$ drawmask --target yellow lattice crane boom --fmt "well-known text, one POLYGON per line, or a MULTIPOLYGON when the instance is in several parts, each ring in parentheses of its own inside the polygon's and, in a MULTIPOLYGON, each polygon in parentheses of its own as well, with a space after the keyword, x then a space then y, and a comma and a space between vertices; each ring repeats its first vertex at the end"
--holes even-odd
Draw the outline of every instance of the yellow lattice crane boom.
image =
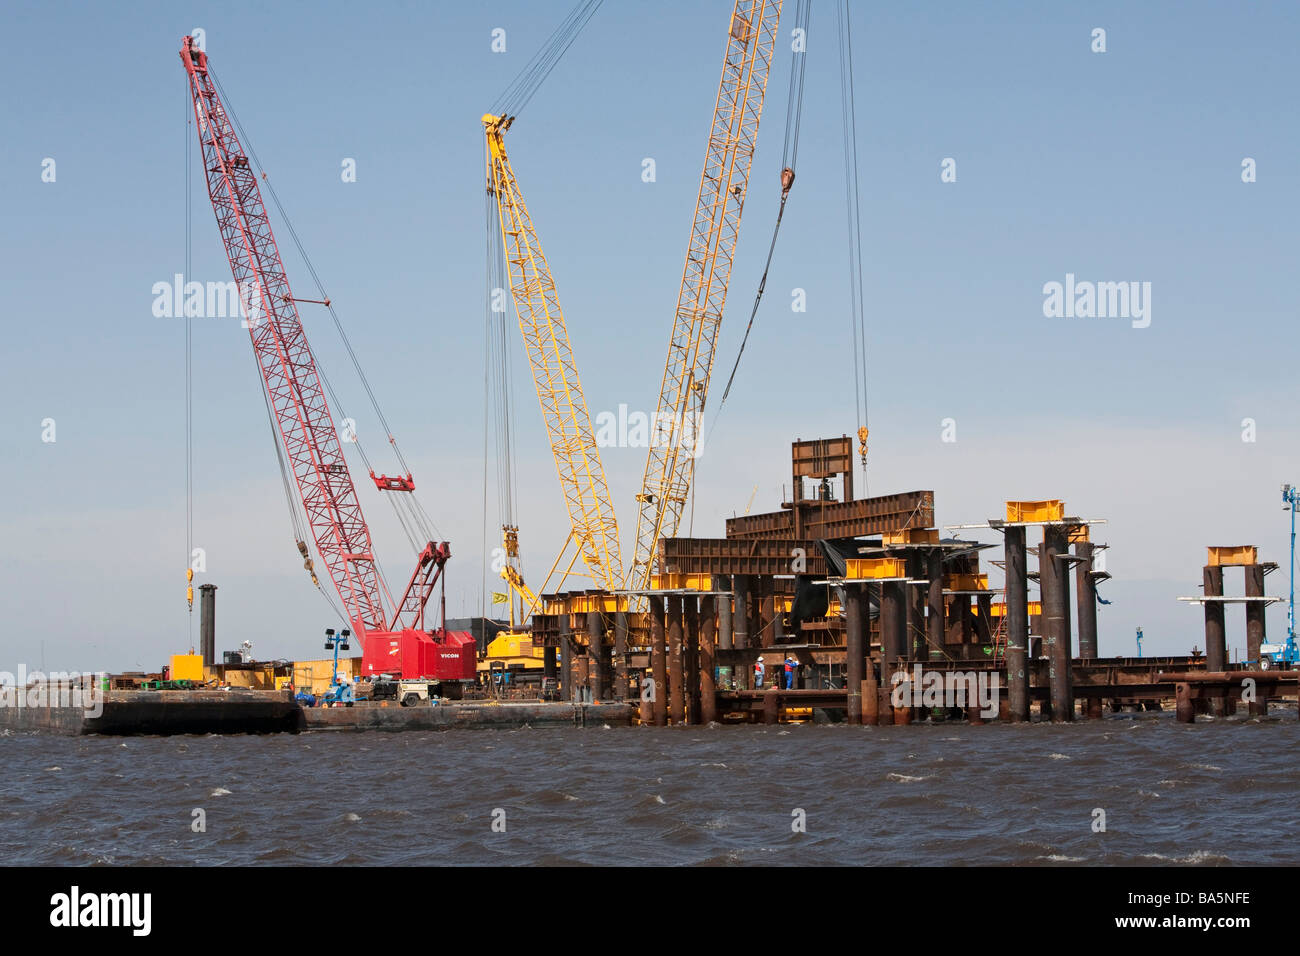
POLYGON ((781 9, 781 0, 735 0, 721 76, 660 395, 641 491, 636 497, 639 504, 635 558, 627 586, 634 588, 647 587, 658 539, 675 536, 689 492, 718 331, 726 296, 781 9))
MULTIPOLYGON (((572 541, 597 587, 612 590, 622 586, 623 570, 614 508, 553 278, 503 144, 503 137, 514 117, 487 114, 483 118, 486 137, 487 189, 495 199, 512 297, 570 519, 570 534, 560 556, 572 541)), ((521 596, 523 582, 517 573, 502 575, 521 596)))

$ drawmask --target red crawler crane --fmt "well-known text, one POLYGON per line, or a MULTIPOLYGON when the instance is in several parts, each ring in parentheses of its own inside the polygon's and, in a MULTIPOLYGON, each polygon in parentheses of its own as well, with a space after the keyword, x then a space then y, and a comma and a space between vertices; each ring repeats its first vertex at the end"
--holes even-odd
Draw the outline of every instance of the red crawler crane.
MULTIPOLYGON (((385 589, 374 560, 371 539, 326 401, 322 384, 296 308, 255 175, 210 76, 207 55, 186 36, 180 54, 188 75, 208 191, 249 327, 253 347, 279 434, 318 552, 343 603, 349 621, 363 644, 363 674, 452 681, 475 680, 476 648, 471 634, 445 630, 445 598, 437 629, 424 631, 424 609, 451 554, 447 542, 426 544, 401 600, 395 603, 385 589)), ((410 477, 371 476, 380 490, 408 494, 415 489, 410 477)))

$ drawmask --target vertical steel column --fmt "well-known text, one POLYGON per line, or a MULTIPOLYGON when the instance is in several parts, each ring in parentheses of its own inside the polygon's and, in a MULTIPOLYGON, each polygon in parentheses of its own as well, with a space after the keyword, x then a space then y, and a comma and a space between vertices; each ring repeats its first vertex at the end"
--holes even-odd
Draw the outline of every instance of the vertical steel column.
POLYGON ((652 665, 652 673, 654 696, 653 709, 654 725, 663 727, 667 725, 668 682, 666 652, 665 599, 659 596, 653 596, 649 598, 650 610, 652 665))
POLYGON ((214 666, 216 662, 215 637, 215 597, 216 585, 208 583, 199 586, 201 611, 200 616, 200 652, 205 666, 214 666))
MULTIPOLYGON (((716 612, 718 627, 718 648, 722 650, 731 650, 733 647, 731 595, 723 593, 716 596, 716 612)), ((726 590, 731 587, 729 579, 721 578, 722 583, 718 585, 720 589, 726 590)))
POLYGON ((717 640, 715 632, 719 599, 713 596, 705 596, 700 599, 698 658, 699 690, 700 705, 699 716, 700 722, 706 725, 715 721, 717 708, 716 693, 716 659, 715 648, 717 640))
POLYGON ((1005 603, 1006 648, 1005 653, 1010 722, 1029 721, 1030 709, 1028 653, 1028 619, 1026 530, 1024 526, 1004 528, 1005 584, 1006 588, 1005 603))
POLYGON ((907 585, 901 581, 882 582, 880 623, 881 627, 881 661, 879 687, 880 704, 878 708, 886 723, 892 722, 892 704, 887 704, 894 685, 892 681, 895 665, 907 656, 907 585))
MULTIPOLYGON (((907 587, 905 659, 910 660, 922 660, 927 657, 926 626, 925 612, 927 593, 917 584, 908 583, 907 587)), ((925 578, 927 569, 924 555, 919 552, 912 552, 906 559, 906 576, 913 580, 925 578)))
POLYGON ((544 678, 549 680, 553 680, 557 678, 557 660, 556 656, 557 648, 553 646, 546 646, 543 648, 544 678))
MULTIPOLYGON (((1256 669, 1260 668, 1261 646, 1266 640, 1265 601, 1247 601, 1246 606, 1246 625, 1247 659, 1252 662, 1249 667, 1256 669)), ((1245 596, 1250 597, 1262 597, 1264 593, 1264 567, 1258 564, 1245 565, 1245 596)), ((1248 712, 1252 716, 1265 716, 1267 712, 1267 699, 1261 696, 1254 702, 1250 703, 1248 712)))
POLYGON ((927 653, 923 659, 940 660, 944 659, 945 627, 945 605, 943 593, 943 555, 941 550, 935 549, 929 552, 926 558, 926 575, 928 582, 928 612, 926 632, 927 653))
MULTIPOLYGON (((749 613, 750 577, 746 575, 734 575, 733 579, 734 601, 734 617, 733 621, 734 641, 735 648, 742 650, 749 648, 750 622, 749 613)), ((748 686, 747 678, 744 686, 748 686)))
POLYGON ((604 699, 606 682, 605 677, 606 668, 604 664, 604 627, 602 613, 598 610, 588 610, 587 615, 588 649, 590 684, 593 701, 604 699))
POLYGON ((1068 611, 1068 581, 1065 562, 1059 557, 1068 554, 1068 535, 1063 525, 1045 525, 1043 543, 1039 550, 1039 578, 1042 606, 1042 629, 1049 662, 1049 691, 1053 722, 1069 722, 1074 716, 1068 611))
POLYGON ((861 725, 863 712, 862 689, 865 667, 863 605, 864 590, 862 585, 847 585, 844 590, 846 602, 846 668, 847 722, 851 725, 861 725))
POLYGON ((685 695, 683 661, 683 601, 681 595, 670 595, 667 599, 669 712, 669 720, 677 726, 685 722, 685 695))
POLYGON ((571 631, 567 610, 561 612, 559 622, 561 662, 561 699, 567 701, 574 701, 578 698, 574 691, 573 648, 571 638, 571 631))
POLYGON ((1097 614, 1096 581, 1091 572, 1094 552, 1094 546, 1091 542, 1081 541, 1075 544, 1075 555, 1079 560, 1075 568, 1077 599, 1079 646, 1079 659, 1090 660, 1097 658, 1097 614))
POLYGON ((684 631, 683 660, 685 699, 684 724, 698 724, 700 708, 699 651, 700 620, 699 615, 699 598, 694 595, 688 595, 683 598, 684 621, 684 631))
POLYGON ((763 581, 763 588, 761 608, 761 624, 762 630, 760 646, 767 648, 776 646, 776 640, 778 629, 778 618, 775 611, 774 580, 766 577, 763 581))
MULTIPOLYGON (((1219 600, 1207 600, 1204 605, 1206 652, 1206 670, 1217 672, 1226 670, 1226 640, 1224 603, 1219 600)), ((1223 596, 1223 567, 1206 565, 1203 570, 1203 593, 1206 598, 1223 596)), ((1218 718, 1224 716, 1228 710, 1223 695, 1215 694, 1209 701, 1211 713, 1218 718)))
POLYGON ((615 643, 614 647, 615 661, 615 684, 613 696, 617 700, 621 701, 626 699, 628 687, 627 656, 627 645, 628 627, 626 610, 617 610, 615 616, 615 643))

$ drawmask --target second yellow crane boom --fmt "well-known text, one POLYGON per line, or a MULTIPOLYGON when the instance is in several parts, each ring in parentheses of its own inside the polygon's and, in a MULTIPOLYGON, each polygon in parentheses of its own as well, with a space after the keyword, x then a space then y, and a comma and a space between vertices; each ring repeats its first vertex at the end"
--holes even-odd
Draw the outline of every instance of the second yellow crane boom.
POLYGON ((639 506, 635 555, 627 586, 636 589, 647 587, 658 539, 675 536, 689 492, 718 331, 726 296, 781 9, 781 0, 735 0, 722 71, 668 353, 641 491, 636 496, 639 506))
MULTIPOLYGON (((552 568, 553 573, 570 541, 575 544, 574 558, 581 555, 596 586, 611 591, 623 586, 623 571, 615 512, 553 278, 504 147, 503 136, 514 117, 486 114, 482 119, 486 135, 487 189, 495 197, 511 292, 570 519, 570 536, 552 568)), ((508 563, 501 576, 533 606, 537 597, 525 586, 517 568, 517 528, 505 528, 508 563)))

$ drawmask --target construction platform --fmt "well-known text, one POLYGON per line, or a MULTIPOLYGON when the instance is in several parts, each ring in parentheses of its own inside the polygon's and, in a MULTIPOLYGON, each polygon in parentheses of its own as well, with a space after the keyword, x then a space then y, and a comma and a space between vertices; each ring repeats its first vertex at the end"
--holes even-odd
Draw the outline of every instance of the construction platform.
POLYGON ((13 732, 42 732, 72 735, 246 734, 292 732, 299 728, 301 709, 290 690, 271 691, 234 688, 226 690, 113 690, 98 692, 82 701, 73 701, 54 694, 43 704, 0 707, 0 729, 13 732))
POLYGON ((402 707, 394 703, 358 704, 352 707, 304 708, 301 713, 301 729, 308 731, 361 731, 368 730, 401 731, 464 728, 511 729, 523 727, 580 727, 629 726, 636 712, 632 705, 624 703, 581 703, 526 701, 503 702, 444 702, 434 706, 402 707))
POLYGON ((449 702, 411 707, 385 702, 362 702, 350 707, 302 707, 289 690, 254 690, 235 688, 224 690, 172 690, 108 691, 83 703, 62 702, 33 706, 0 707, 0 731, 19 733, 37 732, 67 735, 159 735, 297 733, 301 731, 434 730, 457 728, 581 727, 626 726, 632 722, 636 709, 627 703, 579 703, 528 701, 496 702, 449 702))

